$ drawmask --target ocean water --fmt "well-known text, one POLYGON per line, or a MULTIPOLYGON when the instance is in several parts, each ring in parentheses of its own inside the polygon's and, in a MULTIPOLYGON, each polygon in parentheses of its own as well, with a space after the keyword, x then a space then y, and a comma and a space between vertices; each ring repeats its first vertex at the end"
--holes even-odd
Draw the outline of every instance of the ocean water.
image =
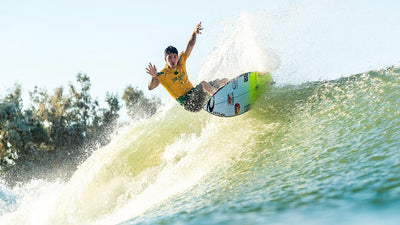
MULTIPOLYGON (((194 114, 184 111, 171 100, 158 114, 147 120, 140 121, 120 131, 110 144, 94 152, 92 156, 83 163, 68 182, 50 182, 34 180, 27 184, 11 188, 0 181, 0 224, 333 224, 398 224, 400 214, 400 67, 388 67, 357 74, 290 84, 280 83, 278 79, 288 79, 278 76, 276 85, 261 95, 252 110, 241 116, 230 118, 219 118, 204 112, 194 114)), ((256 34, 253 39, 246 35, 236 35, 209 55, 211 59, 221 59, 216 63, 205 63, 198 79, 211 78, 219 71, 229 71, 260 70, 279 71, 280 58, 268 50, 261 50, 251 47, 260 46, 256 34), (242 58, 232 58, 232 54, 243 49, 254 49, 242 58), (258 59, 262 57, 264 61, 252 60, 248 55, 258 59)), ((249 29, 248 20, 241 18, 237 29, 249 29)))
POLYGON ((70 181, 66 183, 58 182, 33 181, 25 186, 8 189, 2 183, 0 220, 2 224, 232 224, 397 224, 400 218, 400 68, 391 68, 359 74, 331 81, 313 82, 296 85, 276 86, 261 96, 252 110, 241 116, 227 119, 215 117, 206 113, 190 114, 174 106, 149 120, 140 122, 114 139, 111 144, 95 152, 92 157, 82 164, 70 181))
POLYGON ((316 82, 293 86, 278 87, 266 94, 259 102, 255 109, 242 117, 219 124, 216 135, 224 138, 224 143, 216 143, 208 137, 200 142, 209 146, 202 151, 218 149, 219 153, 224 152, 224 159, 194 185, 185 191, 161 203, 141 216, 129 220, 123 224, 397 224, 400 218, 400 138, 400 102, 399 98, 400 78, 400 68, 390 68, 379 71, 373 71, 329 82, 316 82))

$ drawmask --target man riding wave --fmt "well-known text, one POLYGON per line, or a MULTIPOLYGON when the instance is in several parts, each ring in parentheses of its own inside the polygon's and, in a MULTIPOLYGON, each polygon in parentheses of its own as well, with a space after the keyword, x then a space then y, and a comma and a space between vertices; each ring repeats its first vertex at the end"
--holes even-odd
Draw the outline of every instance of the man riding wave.
POLYGON ((200 22, 193 31, 185 50, 178 55, 178 50, 172 46, 167 47, 164 52, 166 64, 164 68, 159 72, 158 72, 156 67, 150 63, 146 69, 146 72, 151 75, 151 79, 148 85, 148 89, 152 90, 160 84, 164 87, 173 98, 188 111, 197 112, 201 110, 204 104, 210 96, 211 96, 222 86, 228 82, 228 79, 217 80, 209 82, 203 81, 194 88, 192 84, 189 80, 186 70, 186 60, 190 55, 196 42, 197 34, 201 34, 202 26, 200 22))

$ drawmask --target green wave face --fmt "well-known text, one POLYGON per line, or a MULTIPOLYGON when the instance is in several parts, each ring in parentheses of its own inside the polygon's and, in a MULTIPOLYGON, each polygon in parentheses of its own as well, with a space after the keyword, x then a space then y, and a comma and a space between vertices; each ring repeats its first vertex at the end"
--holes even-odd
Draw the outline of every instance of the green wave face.
POLYGON ((82 165, 68 184, 59 201, 54 220, 67 222, 118 221, 171 224, 178 222, 197 224, 213 223, 217 217, 224 221, 234 217, 239 221, 249 221, 257 224, 269 221, 281 221, 289 223, 295 218, 302 224, 326 222, 330 224, 341 221, 340 214, 351 216, 378 215, 382 212, 390 218, 391 212, 399 210, 400 200, 400 89, 400 68, 389 68, 384 70, 369 72, 331 81, 313 82, 290 86, 275 85, 261 93, 248 113, 232 118, 219 118, 205 112, 189 113, 177 106, 165 110, 148 120, 140 122, 113 140, 111 144, 99 150, 82 165), (327 222, 316 214, 331 212, 327 217, 327 222))

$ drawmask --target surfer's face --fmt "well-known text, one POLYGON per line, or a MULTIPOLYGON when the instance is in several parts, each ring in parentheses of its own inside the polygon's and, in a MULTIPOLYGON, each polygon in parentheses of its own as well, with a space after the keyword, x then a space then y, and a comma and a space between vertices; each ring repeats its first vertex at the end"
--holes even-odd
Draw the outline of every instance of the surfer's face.
POLYGON ((177 66, 178 60, 178 55, 175 53, 169 53, 165 58, 165 60, 167 64, 168 67, 171 68, 175 68, 177 66))

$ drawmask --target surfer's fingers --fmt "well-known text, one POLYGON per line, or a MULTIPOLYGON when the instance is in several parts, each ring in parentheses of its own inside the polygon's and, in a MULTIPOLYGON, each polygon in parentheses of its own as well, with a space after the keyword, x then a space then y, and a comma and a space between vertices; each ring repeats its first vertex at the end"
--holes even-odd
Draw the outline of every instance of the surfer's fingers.
POLYGON ((195 29, 195 31, 197 34, 201 34, 201 32, 199 31, 203 30, 203 28, 201 24, 201 22, 198 24, 197 25, 195 29))
POLYGON ((155 65, 152 65, 150 62, 148 67, 151 71, 152 70, 156 69, 155 65))
POLYGON ((150 62, 147 68, 146 67, 146 72, 151 75, 155 72, 153 71, 157 72, 156 71, 155 65, 154 67, 150 62))

